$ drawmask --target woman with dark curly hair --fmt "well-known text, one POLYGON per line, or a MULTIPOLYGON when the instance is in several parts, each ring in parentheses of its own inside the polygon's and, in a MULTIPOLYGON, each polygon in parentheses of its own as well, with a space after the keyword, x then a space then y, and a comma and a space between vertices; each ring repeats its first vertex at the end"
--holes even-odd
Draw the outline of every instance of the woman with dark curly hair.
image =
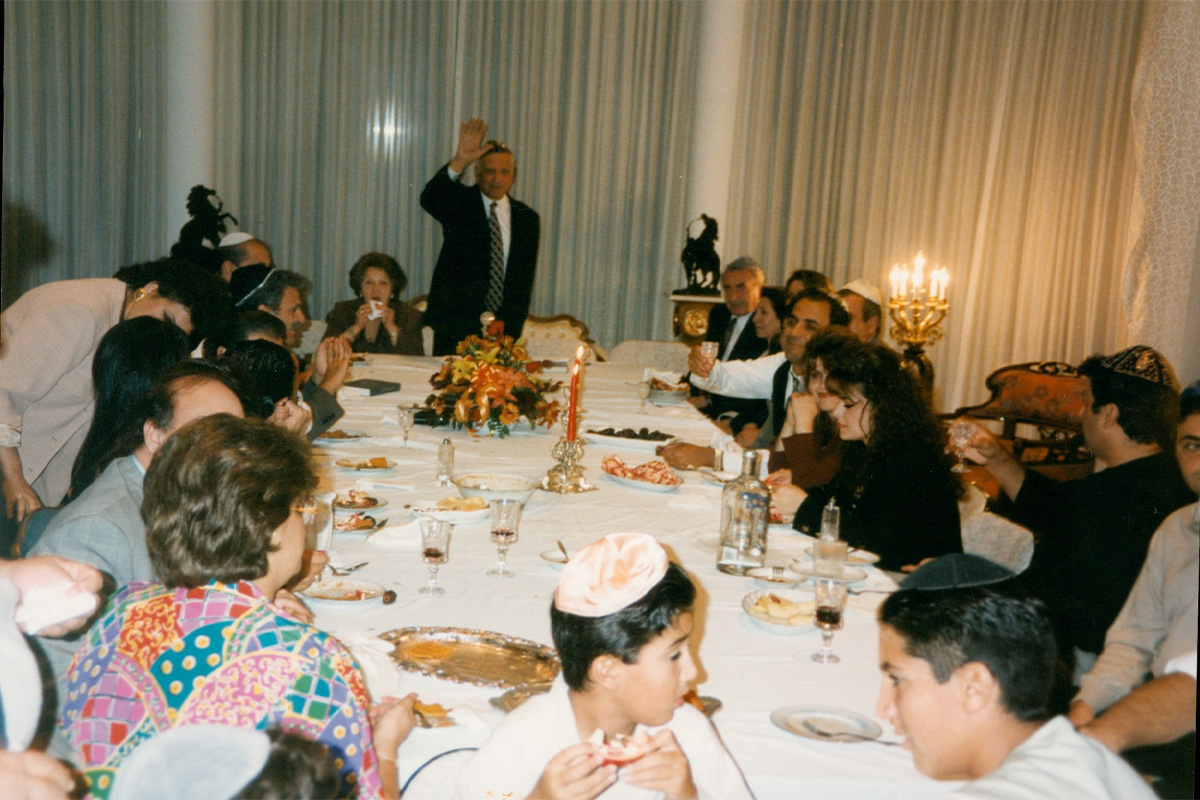
POLYGON ((17 522, 44 504, 55 505, 63 498, 70 484, 72 466, 80 450, 92 418, 94 395, 91 362, 102 337, 120 321, 148 315, 172 324, 189 335, 192 348, 206 336, 213 325, 231 312, 228 290, 223 282, 186 261, 169 258, 119 269, 114 278, 83 279, 52 282, 27 291, 0 317, 4 345, 0 353, 0 464, 7 515, 17 522))
POLYGON ((821 509, 834 497, 841 510, 841 537, 852 545, 880 554, 879 568, 896 571, 927 558, 962 550, 957 502, 963 490, 944 451, 945 435, 911 373, 902 366, 898 355, 881 344, 867 343, 832 363, 825 384, 840 400, 832 413, 842 442, 864 442, 863 448, 843 448, 841 466, 831 482, 808 492, 795 515, 794 528, 814 535, 820 530, 821 509))
POLYGON ((348 341, 355 352, 419 355, 424 355, 421 333, 421 312, 398 300, 407 283, 407 278, 397 261, 389 255, 371 251, 362 256, 351 269, 348 282, 358 298, 337 303, 326 317, 327 337, 340 336, 348 341))

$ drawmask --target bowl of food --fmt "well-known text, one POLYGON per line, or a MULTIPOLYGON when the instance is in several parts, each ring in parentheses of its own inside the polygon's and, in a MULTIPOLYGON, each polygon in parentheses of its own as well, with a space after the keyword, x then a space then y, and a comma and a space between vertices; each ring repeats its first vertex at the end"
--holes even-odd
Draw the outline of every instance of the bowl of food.
POLYGON ((653 378, 650 383, 649 399, 651 403, 662 406, 679 405, 686 401, 690 393, 690 385, 685 382, 671 383, 658 378, 653 378))
POLYGON ((505 474, 469 474, 454 477, 452 480, 464 498, 480 497, 487 501, 502 499, 511 499, 523 503, 527 501, 540 485, 538 480, 519 475, 505 474))

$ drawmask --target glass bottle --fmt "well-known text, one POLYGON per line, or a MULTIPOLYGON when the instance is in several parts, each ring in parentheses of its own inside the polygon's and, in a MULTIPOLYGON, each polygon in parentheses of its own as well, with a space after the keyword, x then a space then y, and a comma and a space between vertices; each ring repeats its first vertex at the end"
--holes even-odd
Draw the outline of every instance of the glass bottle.
POLYGON ((449 438, 444 438, 441 443, 438 450, 437 471, 437 482, 439 486, 449 486, 453 475, 454 465, 454 447, 449 438))
POLYGON ((751 450, 744 452, 741 476, 728 482, 722 491, 720 541, 717 564, 719 570, 728 574, 744 575, 749 569, 763 566, 767 547, 770 497, 767 487, 758 477, 761 455, 760 451, 751 450))

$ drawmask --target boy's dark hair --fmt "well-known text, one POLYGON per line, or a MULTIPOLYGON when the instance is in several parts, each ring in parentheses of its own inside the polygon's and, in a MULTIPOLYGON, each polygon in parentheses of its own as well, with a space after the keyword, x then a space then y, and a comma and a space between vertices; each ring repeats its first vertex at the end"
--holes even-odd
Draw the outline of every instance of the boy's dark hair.
POLYGON ((1118 410, 1118 423, 1128 439, 1141 444, 1156 444, 1168 450, 1173 447, 1178 419, 1178 396, 1172 387, 1134 376, 1119 373, 1102 365, 1102 356, 1095 355, 1085 360, 1078 368, 1078 374, 1089 379, 1093 400, 1092 412, 1098 412, 1103 405, 1114 404, 1118 410))
POLYGON ((235 795, 234 800, 312 800, 342 796, 343 789, 337 764, 338 755, 325 745, 294 733, 273 729, 267 732, 271 740, 271 747, 262 771, 235 795))
POLYGON ((802 300, 827 303, 829 309, 829 325, 848 326, 850 321, 849 313, 841 299, 835 295, 815 289, 805 289, 792 298, 788 305, 787 310, 788 315, 792 314, 795 304, 802 300))
POLYGON ((551 603, 552 636, 562 664, 562 673, 569 688, 579 692, 586 688, 590 666, 595 659, 603 655, 617 656, 626 664, 635 664, 642 647, 673 624, 679 615, 692 608, 695 598, 695 587, 683 569, 670 562, 663 578, 636 602, 619 611, 600 617, 585 617, 561 611, 551 603))
POLYGON ((895 630, 904 639, 907 655, 929 662, 937 682, 944 683, 964 663, 978 662, 986 666, 999 685, 1003 707, 1020 721, 1039 721, 1048 718, 1057 652, 1052 625, 1044 604, 1036 599, 985 587, 939 590, 901 590, 889 596, 879 609, 879 622, 895 630))
POLYGON ((246 413, 263 418, 270 417, 277 402, 292 395, 296 369, 291 353, 281 346, 267 340, 257 339, 246 341, 236 341, 229 344, 223 356, 218 359, 219 364, 235 364, 246 371, 252 380, 251 394, 252 404, 245 408, 246 413))

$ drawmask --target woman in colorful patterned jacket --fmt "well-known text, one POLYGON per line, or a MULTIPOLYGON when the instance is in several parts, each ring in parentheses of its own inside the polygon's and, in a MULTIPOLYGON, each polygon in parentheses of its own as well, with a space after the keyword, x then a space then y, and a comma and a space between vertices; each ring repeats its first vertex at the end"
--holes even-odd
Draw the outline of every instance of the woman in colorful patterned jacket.
POLYGON ((335 638, 287 616, 267 599, 300 571, 305 539, 305 515, 316 483, 306 442, 268 423, 220 415, 196 421, 178 431, 157 455, 146 473, 143 509, 150 558, 161 584, 134 583, 116 592, 82 644, 72 664, 62 722, 92 797, 106 798, 125 758, 141 743, 171 727, 211 722, 257 729, 284 729, 329 746, 342 772, 344 796, 399 797, 394 757, 412 726, 412 696, 371 708, 361 673, 349 652, 335 638))

